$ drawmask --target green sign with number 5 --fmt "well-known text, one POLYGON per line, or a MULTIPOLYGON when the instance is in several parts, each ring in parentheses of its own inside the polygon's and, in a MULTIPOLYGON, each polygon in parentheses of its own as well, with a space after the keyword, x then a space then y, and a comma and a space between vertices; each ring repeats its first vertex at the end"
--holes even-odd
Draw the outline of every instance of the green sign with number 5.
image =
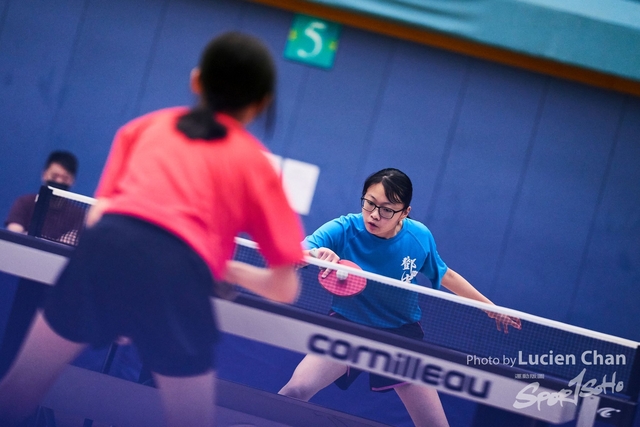
POLYGON ((337 48, 340 25, 309 16, 303 15, 296 15, 290 30, 284 56, 288 59, 324 68, 331 68, 333 64, 335 55, 337 48))

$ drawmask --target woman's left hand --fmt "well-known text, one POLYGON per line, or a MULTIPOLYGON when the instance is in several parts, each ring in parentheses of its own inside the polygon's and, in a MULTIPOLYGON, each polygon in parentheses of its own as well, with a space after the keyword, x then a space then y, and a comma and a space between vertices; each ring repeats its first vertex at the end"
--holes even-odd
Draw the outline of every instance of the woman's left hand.
POLYGON ((109 200, 102 198, 103 199, 98 199, 96 203, 89 209, 86 219, 86 226, 91 227, 97 223, 101 218, 104 212, 109 205, 109 200))
POLYGON ((496 321, 496 326, 498 331, 502 331, 507 334, 509 326, 519 330, 521 329, 521 321, 519 318, 499 313, 492 312, 486 311, 488 316, 496 321))

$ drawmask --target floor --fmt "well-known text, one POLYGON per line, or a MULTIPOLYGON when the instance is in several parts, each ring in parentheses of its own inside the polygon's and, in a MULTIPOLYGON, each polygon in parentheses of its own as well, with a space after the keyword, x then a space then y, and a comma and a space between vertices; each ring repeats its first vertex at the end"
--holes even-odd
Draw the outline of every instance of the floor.
MULTIPOLYGON (((217 415, 218 416, 217 427, 294 427, 287 425, 267 420, 250 415, 235 411, 229 410, 225 408, 220 408, 217 415)), ((76 416, 72 414, 56 411, 55 416, 55 427, 84 427, 85 420, 81 417, 76 416)), ((113 426, 98 422, 93 422, 91 427, 128 427, 126 426, 113 426)))
MULTIPOLYGON (((95 420, 92 427, 156 427, 163 424, 160 396, 156 388, 144 385, 72 366, 68 366, 55 383, 43 401, 43 407, 54 408, 55 427, 84 427, 84 418, 89 417, 95 420)), ((286 397, 223 380, 219 378, 216 382, 217 393, 216 406, 217 427, 336 427, 389 427, 380 423, 286 397)), ((54 423, 50 423, 49 427, 53 427, 54 423)))

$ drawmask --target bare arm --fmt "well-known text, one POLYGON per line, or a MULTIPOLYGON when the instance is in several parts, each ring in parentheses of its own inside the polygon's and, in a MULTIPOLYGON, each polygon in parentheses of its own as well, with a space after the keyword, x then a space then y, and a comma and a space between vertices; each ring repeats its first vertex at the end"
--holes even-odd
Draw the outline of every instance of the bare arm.
POLYGON ((441 284, 456 295, 468 298, 478 301, 493 304, 490 300, 483 295, 476 289, 462 276, 450 268, 448 268, 441 281, 441 284))
POLYGON ((26 230, 25 229, 21 224, 17 223, 9 223, 6 228, 8 230, 13 232, 26 234, 26 230))
MULTIPOLYGON (((470 284, 466 279, 456 272, 449 268, 441 280, 441 284, 450 291, 459 296, 490 304, 494 304, 470 284)), ((488 316, 496 321, 497 330, 502 330, 506 333, 508 333, 508 327, 511 326, 517 329, 521 329, 521 324, 520 319, 502 314, 491 312, 485 310, 488 316)))
POLYGON ((97 223, 101 218, 106 208, 108 207, 109 203, 108 199, 104 198, 99 198, 95 204, 90 208, 86 218, 86 226, 91 227, 97 223))
POLYGON ((295 301, 297 297, 299 288, 299 282, 295 266, 290 265, 272 268, 263 268, 257 267, 238 261, 227 261, 227 271, 224 280, 230 283, 237 284, 257 294, 275 301, 287 303, 291 303, 295 301))

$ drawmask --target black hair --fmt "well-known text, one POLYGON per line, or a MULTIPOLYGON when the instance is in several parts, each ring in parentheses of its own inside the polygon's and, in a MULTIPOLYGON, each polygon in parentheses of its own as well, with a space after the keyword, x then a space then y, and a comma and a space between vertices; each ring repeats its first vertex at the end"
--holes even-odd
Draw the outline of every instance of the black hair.
POLYGON ((76 177, 78 169, 78 161, 75 155, 68 151, 61 150, 57 150, 50 153, 45 163, 44 170, 48 169, 51 164, 54 163, 58 164, 64 168, 67 172, 76 177))
POLYGON ((276 75, 275 65, 267 47, 255 37, 237 32, 227 32, 211 40, 204 50, 199 63, 200 81, 202 88, 201 103, 179 119, 177 128, 191 139, 217 140, 226 136, 227 129, 215 120, 214 113, 219 112, 234 113, 255 102, 259 102, 274 94, 276 75))
POLYGON ((403 208, 409 207, 412 199, 412 191, 413 193, 412 183, 408 176, 400 170, 393 168, 386 168, 370 175, 365 181, 362 192, 362 197, 364 197, 367 191, 372 185, 380 183, 382 184, 385 192, 385 195, 390 202, 403 204, 403 208))

